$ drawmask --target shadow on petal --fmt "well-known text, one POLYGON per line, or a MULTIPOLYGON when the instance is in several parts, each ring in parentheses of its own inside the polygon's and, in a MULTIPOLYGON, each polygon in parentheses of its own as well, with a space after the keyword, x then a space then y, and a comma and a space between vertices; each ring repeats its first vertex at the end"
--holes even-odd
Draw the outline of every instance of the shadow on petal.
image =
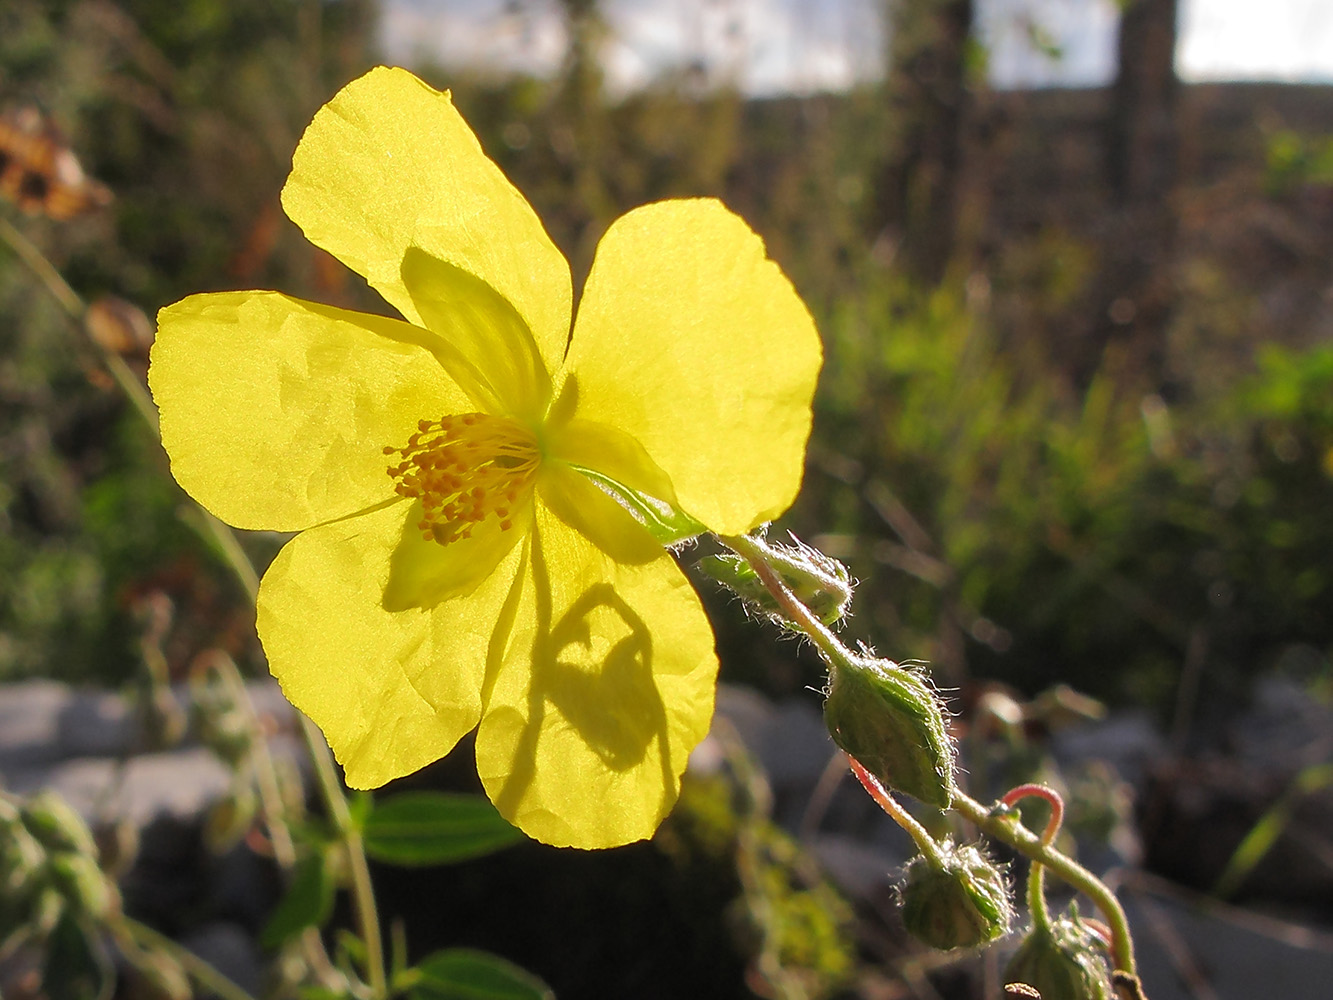
POLYGON ((606 582, 595 583, 580 593, 552 627, 553 592, 540 532, 533 527, 531 554, 537 629, 533 637, 531 677, 527 693, 527 715, 506 778, 494 801, 503 815, 513 816, 533 783, 541 758, 556 751, 552 730, 569 730, 608 772, 628 773, 644 763, 650 747, 657 742, 661 774, 656 814, 663 816, 674 800, 676 783, 667 713, 654 673, 654 639, 644 619, 606 582))
POLYGON ((422 503, 415 501, 390 560, 389 576, 383 592, 382 605, 386 611, 397 612, 415 608, 429 609, 448 599, 468 596, 485 580, 526 533, 531 517, 531 493, 513 515, 513 527, 503 532, 496 518, 489 518, 475 526, 471 536, 445 544, 424 538, 418 524, 422 517, 422 503))

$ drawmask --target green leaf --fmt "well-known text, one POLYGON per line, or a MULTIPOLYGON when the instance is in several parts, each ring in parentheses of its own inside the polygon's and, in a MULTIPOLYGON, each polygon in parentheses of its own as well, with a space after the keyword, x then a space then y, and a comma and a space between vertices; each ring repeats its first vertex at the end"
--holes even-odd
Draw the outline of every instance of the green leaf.
POLYGON ((260 944, 266 949, 275 949, 308 927, 321 925, 332 912, 334 889, 323 852, 313 852, 297 862, 291 886, 261 933, 260 944))
POLYGON ((347 799, 349 815, 353 828, 359 832, 364 830, 366 822, 374 807, 374 799, 371 793, 363 791, 355 791, 350 794, 347 799))
POLYGON ((414 792, 400 794, 378 802, 366 821, 363 834, 367 855, 378 861, 405 866, 425 866, 458 862, 492 853, 524 839, 524 835, 501 816, 484 796, 450 793, 414 792))
POLYGON ((505 959, 485 952, 463 948, 456 948, 434 953, 417 966, 421 977, 408 993, 411 1000, 554 1000, 554 993, 541 979, 505 959))

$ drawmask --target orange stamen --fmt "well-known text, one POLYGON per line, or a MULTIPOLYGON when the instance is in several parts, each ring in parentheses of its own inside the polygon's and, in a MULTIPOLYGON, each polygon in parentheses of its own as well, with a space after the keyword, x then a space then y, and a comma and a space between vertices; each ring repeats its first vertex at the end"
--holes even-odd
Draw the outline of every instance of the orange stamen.
POLYGON ((403 461, 386 468, 399 495, 422 500, 424 518, 417 524, 425 539, 445 544, 470 537, 474 526, 494 515, 502 532, 512 529, 511 511, 521 491, 529 489, 540 460, 536 439, 530 430, 509 419, 480 413, 445 416, 437 421, 422 420, 403 448, 385 447, 385 455, 399 455, 403 461))

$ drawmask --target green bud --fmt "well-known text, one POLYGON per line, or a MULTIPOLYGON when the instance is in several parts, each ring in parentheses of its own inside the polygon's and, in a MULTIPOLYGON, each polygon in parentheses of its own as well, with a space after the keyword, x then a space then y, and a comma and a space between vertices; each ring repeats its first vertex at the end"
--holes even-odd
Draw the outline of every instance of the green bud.
POLYGON ((942 809, 949 807, 954 791, 954 757, 945 728, 942 703, 923 675, 886 660, 856 657, 834 665, 824 711, 825 722, 835 743, 889 789, 899 791, 942 809))
POLYGON ((1036 927, 1026 937, 1006 968, 1003 981, 1023 983, 1035 988, 1044 1000, 1116 1000, 1116 994, 1110 980, 1108 970, 1097 941, 1075 914, 1072 918, 1062 917, 1055 920, 1049 929, 1036 927))
POLYGON ((30 833, 49 851, 74 853, 95 856, 97 849, 92 835, 82 817, 62 798, 54 792, 44 791, 27 800, 21 810, 22 821, 30 833))
POLYGON ((91 856, 71 853, 57 853, 48 860, 55 885, 59 888, 71 910, 85 915, 96 921, 102 921, 117 908, 117 890, 109 881, 91 856))
POLYGON ((1010 929, 1013 913, 1006 881, 1000 869, 975 845, 956 847, 946 840, 941 846, 943 865, 923 855, 914 859, 907 867, 901 892, 904 925, 914 937, 939 950, 976 947, 1004 936, 1010 929))
MULTIPOLYGON (((853 592, 850 573, 842 564, 792 536, 793 545, 778 545, 754 539, 764 547, 768 563, 776 571, 792 594, 826 625, 834 625, 846 616, 853 592)), ((763 583, 751 565, 741 556, 729 552, 700 558, 697 563, 700 569, 719 583, 738 594, 746 603, 784 625, 785 620, 776 600, 763 583)))
POLYGON ((25 827, 20 824, 0 832, 0 897, 20 897, 28 894, 34 878, 45 863, 47 853, 25 827))

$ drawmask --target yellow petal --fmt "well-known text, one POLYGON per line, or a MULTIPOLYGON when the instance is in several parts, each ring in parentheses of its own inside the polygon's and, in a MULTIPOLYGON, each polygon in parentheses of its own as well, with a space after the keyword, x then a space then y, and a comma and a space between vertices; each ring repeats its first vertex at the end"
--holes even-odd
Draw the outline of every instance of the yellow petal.
POLYGON ((649 837, 674 804, 689 753, 707 731, 712 713, 717 666, 710 627, 694 592, 670 556, 657 547, 654 559, 634 565, 620 564, 538 502, 522 593, 502 667, 488 678, 489 690, 476 744, 478 773, 501 813, 533 837, 557 846, 609 847, 649 837))
POLYGON ((468 596, 487 578, 518 541, 526 535, 531 517, 531 492, 518 501, 511 517, 511 528, 502 530, 499 518, 491 517, 472 527, 472 535, 443 545, 433 539, 425 539, 418 525, 422 518, 421 501, 414 502, 391 558, 389 576, 383 594, 383 606, 390 611, 434 607, 443 601, 468 596))
POLYGON ((440 335, 439 359, 460 384, 469 388, 483 412, 514 417, 535 426, 546 411, 551 389, 550 377, 527 325, 509 302, 478 278, 413 246, 406 253, 401 272, 423 324, 440 335))
POLYGON ((310 240, 357 271, 411 322, 419 318, 400 271, 405 253, 413 245, 478 277, 510 302, 532 331, 548 370, 555 370, 563 355, 569 331, 571 290, 568 266, 525 199, 484 154, 476 138, 445 94, 434 90, 404 70, 379 67, 349 84, 317 113, 294 154, 293 169, 282 195, 284 209, 310 240))
POLYGON ((413 505, 404 501, 378 511, 304 531, 285 546, 263 577, 258 602, 258 630, 272 670, 290 701, 319 725, 344 768, 349 786, 369 789, 410 773, 446 754, 478 722, 480 693, 491 637, 514 581, 520 554, 513 552, 467 597, 443 603, 430 610, 385 611, 381 599, 390 571, 390 559, 413 505))
POLYGON ((578 417, 615 426, 635 437, 670 478, 681 508, 717 532, 740 533, 785 511, 799 490, 811 417, 810 407, 821 360, 821 346, 811 316, 784 275, 765 255, 763 243, 743 221, 713 200, 680 200, 650 204, 627 214, 612 225, 600 243, 581 303, 566 365, 567 379, 577 380, 578 417))
MULTIPOLYGON (((670 504, 677 504, 677 499, 670 478, 652 459, 638 441, 620 428, 590 420, 576 419, 562 421, 553 411, 553 417, 545 426, 547 456, 555 461, 594 470, 625 486, 670 504)), ((564 397, 553 410, 563 408, 564 397)))
POLYGON ((270 291, 194 295, 162 310, 148 379, 161 414, 161 432, 175 477, 192 496, 225 522, 244 528, 296 530, 359 511, 395 496, 383 447, 403 445, 420 420, 473 408, 424 345, 432 335, 402 322, 305 302, 270 291))

